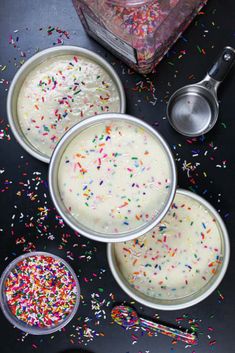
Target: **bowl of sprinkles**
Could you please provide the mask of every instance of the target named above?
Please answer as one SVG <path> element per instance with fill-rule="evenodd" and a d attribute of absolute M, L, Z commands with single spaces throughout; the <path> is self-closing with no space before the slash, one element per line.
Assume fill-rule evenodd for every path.
<path fill-rule="evenodd" d="M 199 196 L 186 190 L 178 189 L 170 209 L 160 223 L 144 235 L 134 240 L 113 244 L 108 244 L 108 262 L 113 275 L 120 286 L 128 295 L 137 301 L 149 307 L 162 310 L 175 310 L 187 308 L 200 302 L 210 295 L 223 279 L 229 262 L 230 250 L 229 240 L 226 228 L 221 218 L 215 209 L 205 200 Z"/>
<path fill-rule="evenodd" d="M 16 139 L 27 152 L 41 161 L 48 163 L 55 146 L 67 130 L 86 117 L 111 112 L 124 113 L 126 105 L 125 94 L 121 81 L 112 66 L 101 57 L 89 50 L 74 46 L 62 46 L 47 49 L 40 52 L 31 57 L 17 72 L 12 82 L 8 93 L 7 104 L 7 111 L 9 123 Z"/>
<path fill-rule="evenodd" d="M 78 309 L 80 297 L 80 287 L 76 275 L 68 263 L 58 256 L 45 252 L 32 252 L 18 257 L 9 264 L 1 276 L 0 285 L 0 304 L 4 314 L 11 324 L 25 332 L 36 335 L 50 334 L 59 330 L 69 323 Z"/>
<path fill-rule="evenodd" d="M 162 137 L 150 126 L 141 120 L 126 114 L 117 114 L 111 113 L 88 118 L 82 121 L 68 131 L 59 142 L 52 156 L 49 169 L 49 186 L 52 199 L 58 211 L 69 226 L 83 235 L 95 240 L 106 242 L 115 242 L 135 238 L 145 233 L 156 225 L 167 211 L 174 197 L 176 185 L 176 171 L 173 157 L 168 146 Z"/>

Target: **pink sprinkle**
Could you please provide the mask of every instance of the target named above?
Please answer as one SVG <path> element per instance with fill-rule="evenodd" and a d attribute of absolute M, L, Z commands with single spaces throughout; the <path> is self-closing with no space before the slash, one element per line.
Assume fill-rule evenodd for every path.
<path fill-rule="evenodd" d="M 209 344 L 211 346 L 216 344 L 216 340 L 212 340 L 214 341 L 210 341 Z"/>

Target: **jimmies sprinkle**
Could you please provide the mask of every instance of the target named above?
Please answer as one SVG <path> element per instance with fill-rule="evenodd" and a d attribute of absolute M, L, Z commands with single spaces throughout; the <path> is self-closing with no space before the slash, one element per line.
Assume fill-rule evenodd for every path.
<path fill-rule="evenodd" d="M 30 326 L 42 328 L 50 328 L 63 322 L 72 311 L 76 303 L 77 295 L 76 283 L 68 268 L 60 261 L 51 257 L 42 255 L 28 257 L 18 262 L 15 268 L 9 274 L 5 281 L 5 293 L 9 309 L 16 318 Z"/>

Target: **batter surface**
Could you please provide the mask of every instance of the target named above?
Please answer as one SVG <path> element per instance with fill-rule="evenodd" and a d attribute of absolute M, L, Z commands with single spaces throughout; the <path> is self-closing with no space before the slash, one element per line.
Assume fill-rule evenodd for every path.
<path fill-rule="evenodd" d="M 176 193 L 175 199 L 169 211 L 161 223 L 145 235 L 134 240 L 122 243 L 115 243 L 115 253 L 119 268 L 124 276 L 135 289 L 151 297 L 155 297 L 161 299 L 175 299 L 187 296 L 201 289 L 216 273 L 222 261 L 220 229 L 212 215 L 206 208 L 197 201 L 188 196 Z"/>
<path fill-rule="evenodd" d="M 66 207 L 73 216 L 81 223 L 91 229 L 106 234 L 113 234 L 124 233 L 136 229 L 155 218 L 162 210 L 168 200 L 171 189 L 171 168 L 168 156 L 159 140 L 147 131 L 134 124 L 123 121 L 106 120 L 106 123 L 99 123 L 84 130 L 70 143 L 65 151 L 60 163 L 58 175 L 58 183 L 61 196 Z"/>
<path fill-rule="evenodd" d="M 46 60 L 31 71 L 26 78 L 20 90 L 17 105 L 17 111 L 19 123 L 24 134 L 32 145 L 42 153 L 50 157 L 57 143 L 66 131 L 82 119 L 90 116 L 106 112 L 120 112 L 120 98 L 115 84 L 107 72 L 100 66 L 96 63 L 83 56 L 66 55 L 62 55 L 57 57 Z"/>

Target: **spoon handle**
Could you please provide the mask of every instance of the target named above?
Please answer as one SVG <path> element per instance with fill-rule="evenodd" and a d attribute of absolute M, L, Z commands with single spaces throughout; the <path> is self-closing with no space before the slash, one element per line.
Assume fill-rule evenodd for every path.
<path fill-rule="evenodd" d="M 189 344 L 197 344 L 197 337 L 193 334 L 188 333 L 178 329 L 173 328 L 157 323 L 141 318 L 140 319 L 139 323 L 140 321 L 141 326 L 148 328 L 150 328 L 160 333 L 176 339 L 179 340 L 183 341 Z"/>
<path fill-rule="evenodd" d="M 216 81 L 221 82 L 223 81 L 231 69 L 235 62 L 235 49 L 234 49 L 230 47 L 225 47 L 215 63 L 208 73 L 209 76 Z"/>

